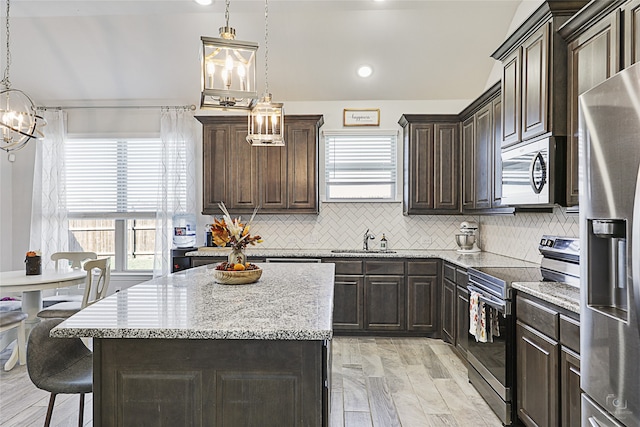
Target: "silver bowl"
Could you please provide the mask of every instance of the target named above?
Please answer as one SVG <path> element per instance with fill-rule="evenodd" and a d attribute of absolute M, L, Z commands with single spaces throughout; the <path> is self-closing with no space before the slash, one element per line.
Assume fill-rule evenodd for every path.
<path fill-rule="evenodd" d="M 455 237 L 456 242 L 460 248 L 464 250 L 468 250 L 472 249 L 475 242 L 475 235 L 471 234 L 456 234 Z"/>

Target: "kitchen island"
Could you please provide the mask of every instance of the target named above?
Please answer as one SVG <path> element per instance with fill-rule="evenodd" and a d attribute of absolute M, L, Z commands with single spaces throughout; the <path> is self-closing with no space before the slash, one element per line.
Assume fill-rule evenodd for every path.
<path fill-rule="evenodd" d="M 312 426 L 328 425 L 328 397 L 334 278 L 334 264 L 277 264 L 259 264 L 264 273 L 258 282 L 250 285 L 220 285 L 213 281 L 213 265 L 196 268 L 139 284 L 111 296 L 83 310 L 54 329 L 52 335 L 58 337 L 92 337 L 94 352 L 94 426 L 182 425 L 187 426 L 235 425 Z"/>

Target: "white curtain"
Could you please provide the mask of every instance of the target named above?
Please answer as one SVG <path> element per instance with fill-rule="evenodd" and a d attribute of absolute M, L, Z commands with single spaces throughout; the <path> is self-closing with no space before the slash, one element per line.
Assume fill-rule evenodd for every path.
<path fill-rule="evenodd" d="M 65 113 L 60 110 L 48 110 L 43 112 L 48 125 L 43 130 L 45 135 L 44 140 L 36 142 L 36 150 L 34 171 L 30 236 L 29 250 L 41 250 L 43 268 L 52 268 L 51 254 L 60 251 L 68 251 L 68 224 L 67 217 L 64 149 L 65 127 Z"/>
<path fill-rule="evenodd" d="M 172 272 L 171 252 L 173 236 L 172 218 L 174 214 L 185 213 L 195 215 L 196 211 L 195 190 L 196 186 L 195 150 L 196 138 L 196 122 L 191 111 L 185 108 L 163 108 L 161 116 L 162 168 L 160 177 L 158 207 L 156 217 L 156 237 L 154 263 L 154 277 L 163 276 Z"/>

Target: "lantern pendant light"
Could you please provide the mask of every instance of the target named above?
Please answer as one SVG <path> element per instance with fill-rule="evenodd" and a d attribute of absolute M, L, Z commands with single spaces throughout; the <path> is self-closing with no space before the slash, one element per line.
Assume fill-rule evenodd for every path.
<path fill-rule="evenodd" d="M 8 152 L 18 150 L 22 148 L 33 138 L 40 139 L 44 136 L 39 128 L 46 125 L 46 120 L 42 117 L 36 114 L 36 108 L 33 102 L 29 96 L 21 90 L 11 89 L 9 74 L 11 58 L 10 49 L 10 1 L 6 0 L 6 65 L 3 78 L 0 82 L 3 88 L 0 92 L 0 130 L 1 134 L 0 147 L 3 150 Z"/>
<path fill-rule="evenodd" d="M 285 146 L 283 135 L 284 129 L 284 112 L 282 103 L 276 103 L 272 102 L 272 96 L 269 92 L 268 77 L 268 0 L 265 0 L 265 92 L 261 98 L 252 110 L 249 116 L 247 141 L 254 146 Z"/>
<path fill-rule="evenodd" d="M 202 46 L 201 61 L 201 100 L 200 107 L 205 108 L 226 110 L 230 109 L 249 110 L 254 106 L 258 98 L 256 87 L 256 54 L 258 47 L 258 43 L 235 40 L 235 29 L 229 26 L 229 8 L 230 0 L 226 0 L 225 18 L 227 24 L 219 29 L 220 38 L 201 37 Z"/>

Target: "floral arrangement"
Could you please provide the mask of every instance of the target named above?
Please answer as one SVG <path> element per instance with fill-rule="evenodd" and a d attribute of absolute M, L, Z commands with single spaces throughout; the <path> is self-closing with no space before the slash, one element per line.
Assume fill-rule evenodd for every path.
<path fill-rule="evenodd" d="M 225 205 L 222 201 L 219 205 L 219 207 L 223 213 L 223 218 L 219 220 L 214 218 L 214 223 L 210 226 L 214 243 L 221 247 L 228 246 L 232 247 L 234 251 L 242 251 L 249 245 L 254 245 L 263 241 L 260 235 L 251 236 L 249 232 L 252 222 L 256 215 L 258 208 L 255 209 L 248 223 L 242 223 L 240 217 L 232 219 Z"/>

